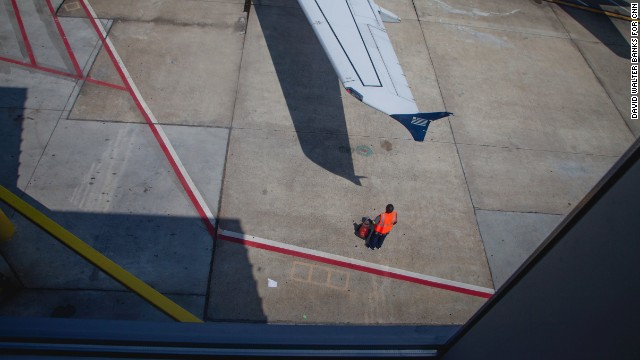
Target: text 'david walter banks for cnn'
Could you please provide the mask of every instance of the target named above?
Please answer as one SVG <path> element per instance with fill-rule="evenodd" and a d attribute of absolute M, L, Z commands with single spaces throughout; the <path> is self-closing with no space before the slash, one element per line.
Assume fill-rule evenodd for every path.
<path fill-rule="evenodd" d="M 630 46 L 631 52 L 630 85 L 631 101 L 631 106 L 630 113 L 631 119 L 638 119 L 639 114 L 638 111 L 638 78 L 639 74 L 638 61 L 638 32 L 639 28 L 638 19 L 638 3 L 631 3 L 631 11 L 630 11 L 632 20 L 631 23 L 631 48 Z"/>

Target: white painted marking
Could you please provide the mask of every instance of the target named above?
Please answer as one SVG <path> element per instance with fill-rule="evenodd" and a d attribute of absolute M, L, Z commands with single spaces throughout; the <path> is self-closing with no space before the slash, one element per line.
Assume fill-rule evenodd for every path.
<path fill-rule="evenodd" d="M 268 287 L 271 288 L 276 288 L 278 284 L 277 281 L 270 279 L 268 279 Z"/>
<path fill-rule="evenodd" d="M 161 138 L 183 177 L 212 225 L 215 225 L 215 219 L 212 213 L 201 194 L 195 185 L 181 161 L 163 129 L 143 98 L 115 48 L 107 34 L 102 23 L 98 18 L 95 12 L 87 0 L 80 0 L 85 3 L 93 19 L 95 19 L 98 27 L 106 41 L 106 45 L 109 47 L 133 92 L 157 130 Z"/>
<path fill-rule="evenodd" d="M 380 270 L 386 272 L 393 273 L 432 282 L 485 293 L 490 294 L 494 294 L 494 290 L 492 289 L 464 283 L 440 278 L 382 265 L 345 257 L 324 252 L 305 248 L 248 235 L 229 231 L 219 228 L 217 233 L 230 237 L 241 239 L 275 247 L 333 260 L 361 266 L 366 268 Z"/>
<path fill-rule="evenodd" d="M 450 13 L 456 14 L 471 15 L 484 16 L 482 17 L 491 16 L 506 16 L 514 14 L 520 11 L 520 9 L 513 10 L 509 12 L 504 13 L 492 12 L 485 12 L 475 8 L 470 11 L 455 8 L 442 0 L 435 0 L 435 2 L 439 4 L 446 11 Z"/>

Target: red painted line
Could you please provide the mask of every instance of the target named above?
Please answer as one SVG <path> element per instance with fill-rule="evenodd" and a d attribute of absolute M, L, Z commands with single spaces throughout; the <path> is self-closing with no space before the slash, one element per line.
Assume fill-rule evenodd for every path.
<path fill-rule="evenodd" d="M 21 61 L 3 57 L 0 56 L 0 61 L 2 61 L 26 67 L 28 68 L 42 71 L 71 78 L 78 80 L 82 80 L 82 78 L 76 75 L 40 66 L 35 65 L 35 66 Z M 88 82 L 107 87 L 119 90 L 126 91 L 128 90 L 123 86 L 100 81 L 89 77 L 84 79 Z"/>
<path fill-rule="evenodd" d="M 26 63 L 22 61 L 12 59 L 3 57 L 0 56 L 0 61 L 3 61 L 11 63 L 28 67 L 32 68 L 33 66 L 32 64 Z"/>
<path fill-rule="evenodd" d="M 11 0 L 15 15 L 19 26 L 23 41 L 25 45 L 31 65 L 36 66 L 36 61 L 29 41 L 26 32 L 18 6 L 15 0 Z"/>
<path fill-rule="evenodd" d="M 83 73 L 73 52 L 62 27 L 57 16 L 53 7 L 50 0 L 46 0 L 49 10 L 52 16 L 58 31 L 61 37 L 74 68 L 78 77 L 81 78 L 83 77 Z"/>
<path fill-rule="evenodd" d="M 63 76 L 68 77 L 75 79 L 80 79 L 76 75 L 57 70 L 35 65 L 17 60 L 12 59 L 3 57 L 0 57 L 0 61 L 2 61 L 18 65 L 37 70 Z"/>
<path fill-rule="evenodd" d="M 87 7 L 85 0 L 78 1 L 82 6 L 86 14 L 92 25 L 120 76 L 123 83 L 139 110 L 141 114 L 149 126 L 153 134 L 184 189 L 204 224 L 212 239 L 215 239 L 216 233 L 215 229 L 209 220 L 204 210 L 197 200 L 193 192 L 173 157 L 172 156 L 162 138 L 158 132 L 157 128 L 142 105 L 132 88 L 113 52 L 99 28 L 96 21 Z"/>
<path fill-rule="evenodd" d="M 419 284 L 431 287 L 483 298 L 489 298 L 493 295 L 487 293 L 468 289 L 446 284 L 439 283 L 413 277 L 406 275 L 389 272 L 356 264 L 346 262 L 329 258 L 274 246 L 248 240 L 232 237 L 218 233 L 218 239 L 261 249 L 282 254 L 306 259 L 318 262 L 359 271 L 372 274 L 395 279 Z"/>
<path fill-rule="evenodd" d="M 31 68 L 45 72 L 72 78 L 75 79 L 79 79 L 76 75 L 69 73 L 53 69 L 40 66 L 36 65 L 32 66 L 30 66 Z"/>
<path fill-rule="evenodd" d="M 115 89 L 124 91 L 128 91 L 126 87 L 119 85 L 114 84 L 105 82 L 91 78 L 92 77 L 87 77 L 85 80 L 88 82 L 103 86 L 108 87 Z"/>

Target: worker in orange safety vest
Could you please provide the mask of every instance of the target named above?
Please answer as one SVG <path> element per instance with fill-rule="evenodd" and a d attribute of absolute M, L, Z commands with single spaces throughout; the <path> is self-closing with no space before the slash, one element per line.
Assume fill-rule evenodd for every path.
<path fill-rule="evenodd" d="M 371 236 L 368 247 L 372 249 L 379 249 L 382 245 L 386 237 L 392 229 L 395 224 L 397 224 L 397 213 L 391 203 L 386 206 L 386 212 L 379 215 L 373 222 L 374 226 L 373 233 Z"/>

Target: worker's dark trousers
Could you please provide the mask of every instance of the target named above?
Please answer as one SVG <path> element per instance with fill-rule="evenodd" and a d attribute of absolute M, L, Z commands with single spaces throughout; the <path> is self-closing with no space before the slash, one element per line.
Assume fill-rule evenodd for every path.
<path fill-rule="evenodd" d="M 372 249 L 377 248 L 375 249 L 379 249 L 382 245 L 387 235 L 388 234 L 382 234 L 374 231 L 372 235 L 369 243 L 369 247 Z"/>

